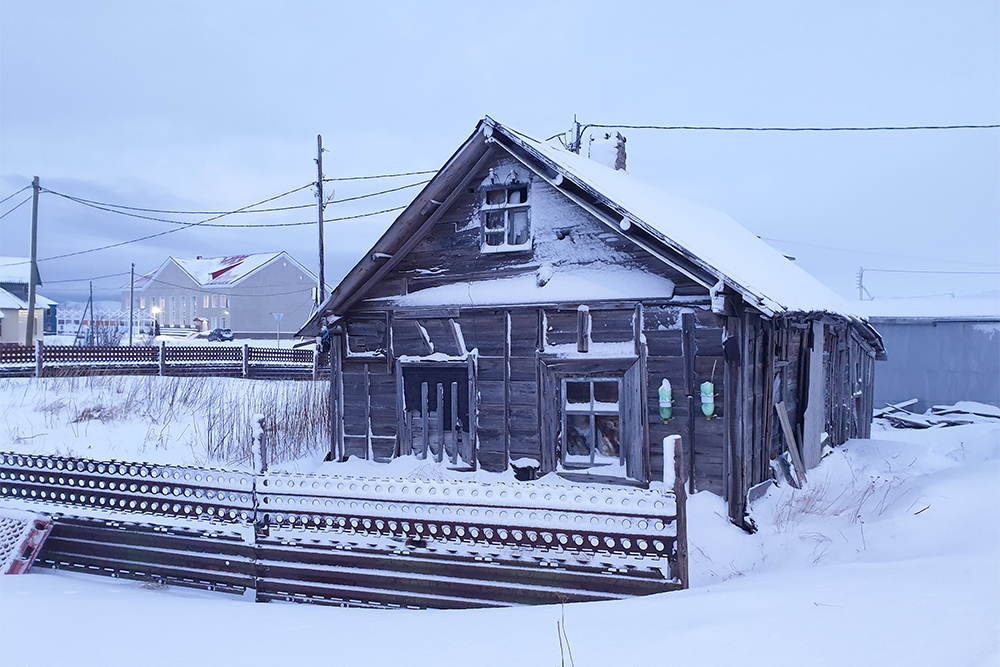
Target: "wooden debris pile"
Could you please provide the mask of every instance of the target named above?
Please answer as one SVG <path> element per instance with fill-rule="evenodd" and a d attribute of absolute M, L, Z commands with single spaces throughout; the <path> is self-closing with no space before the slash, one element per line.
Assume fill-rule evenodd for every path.
<path fill-rule="evenodd" d="M 924 414 L 915 413 L 905 409 L 917 403 L 918 399 L 914 398 L 897 404 L 888 404 L 885 408 L 874 411 L 873 418 L 887 420 L 894 428 L 936 428 L 977 423 L 1000 423 L 1000 411 L 990 406 L 982 405 L 980 409 L 970 409 L 958 404 L 950 406 L 934 406 Z"/>

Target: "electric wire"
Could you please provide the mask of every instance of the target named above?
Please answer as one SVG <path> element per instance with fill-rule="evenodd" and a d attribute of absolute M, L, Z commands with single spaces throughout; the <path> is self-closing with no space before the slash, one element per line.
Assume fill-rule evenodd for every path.
<path fill-rule="evenodd" d="M 210 289 L 177 284 L 155 278 L 141 277 L 147 280 L 140 289 L 148 292 L 148 285 L 154 283 L 165 286 L 182 289 L 203 294 L 219 294 L 219 289 Z M 226 296 L 283 296 L 303 293 L 312 291 L 315 286 L 309 285 L 309 286 L 289 291 L 262 294 L 255 292 L 248 292 L 244 294 L 237 293 L 235 289 L 226 294 Z"/>
<path fill-rule="evenodd" d="M 25 199 L 18 204 L 1 215 L 0 214 L 0 219 L 4 218 L 11 213 L 18 209 L 32 199 L 31 195 Z"/>
<path fill-rule="evenodd" d="M 846 131 L 850 132 L 867 131 L 903 131 L 936 130 L 979 129 L 991 129 L 1000 128 L 1000 124 L 966 125 L 936 125 L 914 126 L 877 126 L 855 127 L 842 126 L 836 127 L 736 127 L 714 126 L 667 126 L 645 125 L 621 125 L 591 124 L 590 127 L 601 128 L 642 129 L 665 130 L 695 130 L 730 131 L 785 132 L 837 132 Z"/>
<path fill-rule="evenodd" d="M 743 126 L 685 126 L 606 124 L 589 123 L 581 126 L 581 133 L 590 128 L 613 129 L 713 131 L 772 132 L 855 132 L 888 131 L 956 130 L 965 129 L 993 129 L 1000 128 L 1000 124 L 931 125 L 897 126 L 845 126 L 823 127 L 792 127 L 770 126 L 759 127 Z M 565 133 L 560 133 L 549 137 L 546 142 L 561 136 Z"/>
<path fill-rule="evenodd" d="M 48 285 L 60 283 L 86 282 L 128 275 L 130 272 L 126 271 L 117 273 L 87 278 L 53 280 L 47 280 L 45 284 Z"/>
<path fill-rule="evenodd" d="M 222 211 L 194 211 L 159 209 L 130 206 L 90 200 L 48 189 L 43 189 L 43 191 L 78 203 L 102 210 L 117 209 L 145 212 L 181 215 L 200 215 L 245 214 L 286 211 L 313 207 L 316 204 L 304 204 L 262 209 L 242 210 L 236 212 Z M 182 221 L 167 221 L 182 224 L 187 224 Z M 145 218 L 153 220 L 162 220 L 157 218 Z"/>
<path fill-rule="evenodd" d="M 311 183 L 286 192 L 224 214 L 211 217 L 201 221 L 186 223 L 182 226 L 128 240 L 93 248 L 61 254 L 39 259 L 38 261 L 48 261 L 82 255 L 127 245 L 160 237 L 193 227 L 204 225 L 212 221 L 234 213 L 261 205 L 307 188 L 312 187 Z"/>
<path fill-rule="evenodd" d="M 890 269 L 864 268 L 861 270 L 865 273 L 873 272 L 888 273 L 893 273 L 947 275 L 1000 275 L 1000 271 L 947 271 L 925 270 Z"/>
<path fill-rule="evenodd" d="M 91 208 L 134 218 L 178 225 L 192 225 L 187 222 L 137 214 L 128 211 L 160 211 L 178 214 L 195 212 L 169 211 L 131 207 L 92 201 L 49 190 L 45 191 Z M 198 226 L 217 228 L 260 228 L 302 226 L 319 224 L 316 220 L 302 222 L 241 224 L 235 223 L 215 224 L 204 222 Z M 325 206 L 370 198 L 403 190 L 425 184 L 430 181 L 426 180 L 393 188 L 332 201 Z M 370 216 L 402 209 L 406 207 L 398 207 L 362 214 L 328 219 L 324 222 L 333 222 Z M 315 204 L 307 204 L 280 208 L 237 211 L 241 214 L 307 208 Z M 217 214 L 221 216 L 235 213 L 229 212 L 201 212 Z"/>
<path fill-rule="evenodd" d="M 324 178 L 322 182 L 335 182 L 346 181 L 367 180 L 417 175 L 437 174 L 438 170 L 434 170 L 430 170 L 406 172 L 365 176 L 342 177 L 332 178 Z"/>
<path fill-rule="evenodd" d="M 104 210 L 109 210 L 103 207 L 133 211 L 182 215 L 214 215 L 231 214 L 231 211 L 203 211 L 159 209 L 131 206 L 91 200 L 44 188 L 45 192 L 59 196 L 75 202 Z M 336 204 L 364 199 L 400 191 L 428 183 L 429 179 L 418 182 L 383 190 L 341 199 L 336 199 L 324 205 L 324 207 Z M 236 214 L 248 214 L 302 209 L 314 207 L 316 204 L 306 204 L 237 211 Z M 174 221 L 157 218 L 147 218 L 143 218 L 157 221 L 174 222 L 178 224 L 187 224 L 182 221 Z"/>
<path fill-rule="evenodd" d="M 0 201 L 0 205 L 4 203 L 15 196 L 28 189 L 32 187 L 32 185 L 28 185 L 23 187 L 19 190 L 9 195 Z"/>

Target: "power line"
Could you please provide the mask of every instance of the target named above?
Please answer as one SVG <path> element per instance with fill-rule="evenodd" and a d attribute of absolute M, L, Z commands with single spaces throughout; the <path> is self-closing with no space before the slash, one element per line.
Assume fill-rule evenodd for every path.
<path fill-rule="evenodd" d="M 2 219 L 22 206 L 32 199 L 31 195 L 25 199 L 6 212 L 0 215 L 0 219 Z"/>
<path fill-rule="evenodd" d="M 82 282 L 95 281 L 103 279 L 122 276 L 131 273 L 126 271 L 127 272 L 122 272 L 88 278 L 53 280 L 47 280 L 45 284 L 47 285 L 63 283 Z"/>
<path fill-rule="evenodd" d="M 324 178 L 323 182 L 353 181 L 358 180 L 366 180 L 398 177 L 416 175 L 436 174 L 439 170 L 425 170 L 423 171 L 417 171 L 388 174 L 365 176 L 342 177 L 336 178 Z"/>
<path fill-rule="evenodd" d="M 1 200 L 0 199 L 0 204 L 4 203 L 18 194 L 32 187 L 30 184 L 24 187 Z"/>
<path fill-rule="evenodd" d="M 313 204 L 306 204 L 251 210 L 241 210 L 236 212 L 222 211 L 191 211 L 158 209 L 138 207 L 96 201 L 74 196 L 48 189 L 43 189 L 44 192 L 56 195 L 75 202 L 103 210 L 110 210 L 110 212 L 120 212 L 112 209 L 121 209 L 129 211 L 134 211 L 183 215 L 214 215 L 245 214 L 282 211 L 313 207 Z M 177 222 L 181 224 L 187 224 L 181 221 L 172 221 L 155 218 L 144 218 L 158 221 Z"/>
<path fill-rule="evenodd" d="M 353 201 L 359 200 L 372 197 L 395 192 L 423 185 L 430 182 L 429 179 L 406 185 L 380 191 L 342 199 L 335 199 L 327 204 L 330 205 Z M 325 181 L 331 179 L 324 179 Z"/>
<path fill-rule="evenodd" d="M 966 125 L 934 125 L 912 126 L 847 126 L 825 127 L 759 127 L 737 126 L 675 126 L 639 125 L 587 124 L 583 128 L 634 129 L 669 130 L 744 131 L 765 132 L 829 132 L 890 131 L 945 130 L 972 129 L 991 129 L 1000 128 L 1000 124 Z"/>
<path fill-rule="evenodd" d="M 118 210 L 119 208 L 135 211 L 157 211 L 157 209 L 149 209 L 96 202 L 49 190 L 44 191 L 98 210 L 134 218 L 178 225 L 192 225 L 187 222 L 131 213 L 126 210 Z M 217 228 L 260 228 L 314 225 L 318 222 L 314 220 L 304 222 L 276 223 L 244 224 L 233 223 L 221 224 L 202 223 L 198 226 Z M 426 180 L 397 187 L 333 201 L 329 204 L 336 204 L 360 200 L 395 192 L 425 184 L 430 181 Z M 399 207 L 357 215 L 327 219 L 326 222 L 331 222 L 375 215 L 400 209 L 406 207 Z M 269 209 L 249 210 L 238 211 L 240 214 L 297 209 L 311 207 L 312 204 Z M 219 216 L 233 214 L 233 212 L 217 212 Z M 177 211 L 169 211 L 173 213 L 188 213 Z M 107 208 L 113 206 L 117 208 Z"/>
<path fill-rule="evenodd" d="M 1000 271 L 946 271 L 924 270 L 888 269 L 879 269 L 865 268 L 862 270 L 866 273 L 872 272 L 893 273 L 948 275 L 1000 275 Z"/>
<path fill-rule="evenodd" d="M 183 289 L 204 294 L 220 294 L 219 289 L 209 289 L 177 284 L 153 278 L 148 278 L 145 284 L 140 289 L 149 290 L 146 286 L 151 283 L 156 283 L 160 285 Z M 264 296 L 268 297 L 273 296 L 283 296 L 303 293 L 306 292 L 312 292 L 313 287 L 310 286 L 290 291 L 274 293 L 260 294 L 256 292 L 241 294 L 235 293 L 235 290 L 226 296 Z"/>
<path fill-rule="evenodd" d="M 48 261 L 76 256 L 127 245 L 160 237 L 186 229 L 206 224 L 219 218 L 261 205 L 307 188 L 312 187 L 311 183 L 281 194 L 241 208 L 200 221 L 182 224 L 183 226 L 129 240 L 84 250 L 43 258 L 37 261 Z"/>

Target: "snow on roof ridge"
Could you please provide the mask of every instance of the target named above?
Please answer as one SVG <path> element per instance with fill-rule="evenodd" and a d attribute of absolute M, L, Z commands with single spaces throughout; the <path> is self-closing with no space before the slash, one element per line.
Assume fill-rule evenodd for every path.
<path fill-rule="evenodd" d="M 864 317 L 843 298 L 723 212 L 670 194 L 626 172 L 615 170 L 582 156 L 538 141 L 488 118 L 488 122 L 521 146 L 537 151 L 544 158 L 616 204 L 660 236 L 668 244 L 684 249 L 720 273 L 739 290 L 772 302 L 771 309 L 777 312 L 783 310 L 806 312 L 826 311 L 852 317 Z M 720 243 L 723 238 L 731 239 L 730 243 Z"/>
<path fill-rule="evenodd" d="M 172 261 L 183 270 L 190 275 L 195 282 L 202 286 L 213 285 L 231 285 L 242 280 L 285 252 L 284 250 L 266 253 L 239 254 L 216 257 L 179 258 L 171 256 L 163 264 Z M 159 269 L 143 277 L 150 281 Z"/>

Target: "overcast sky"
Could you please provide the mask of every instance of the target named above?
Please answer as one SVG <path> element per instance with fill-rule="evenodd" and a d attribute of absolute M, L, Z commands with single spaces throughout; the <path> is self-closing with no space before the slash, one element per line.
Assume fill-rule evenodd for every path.
<path fill-rule="evenodd" d="M 0 0 L 0 200 L 40 177 L 42 187 L 72 196 L 143 208 L 209 211 L 232 210 L 315 182 L 316 134 L 324 136 L 326 177 L 333 178 L 437 169 L 486 115 L 540 140 L 567 129 L 575 114 L 583 123 L 721 126 L 854 126 L 988 124 L 1000 123 L 1000 4 L 996 0 L 919 2 L 554 2 L 141 2 Z M 865 284 L 876 298 L 998 290 L 998 275 L 888 273 L 883 270 L 1000 272 L 1000 130 L 792 133 L 626 130 L 629 172 L 675 194 L 724 210 L 847 298 L 857 298 L 858 267 L 866 267 Z M 167 256 L 214 256 L 285 249 L 312 269 L 317 263 L 315 224 L 278 228 L 193 228 L 121 247 L 40 263 L 45 295 L 61 301 L 86 299 L 87 278 L 124 273 L 94 282 L 99 297 L 115 299 L 133 261 L 139 274 L 154 269 Z M 114 215 L 45 193 L 39 208 L 39 258 L 46 258 L 156 234 L 177 225 Z M 328 282 L 336 283 L 392 221 L 392 213 L 326 224 Z M 337 200 L 417 182 L 425 176 L 337 183 L 327 219 L 391 208 L 408 203 L 418 188 L 340 204 Z M 0 256 L 29 254 L 30 202 L 0 220 Z M 229 217 L 218 224 L 315 221 L 315 208 Z M 272 207 L 316 203 L 310 187 L 271 203 Z M 30 194 L 27 190 L 0 205 L 2 215 Z M 209 216 L 147 215 L 194 222 Z"/>

